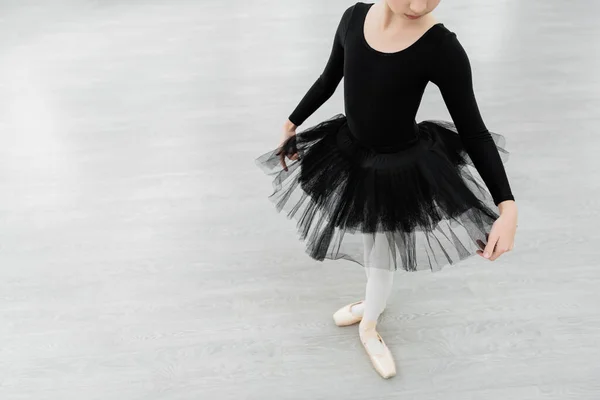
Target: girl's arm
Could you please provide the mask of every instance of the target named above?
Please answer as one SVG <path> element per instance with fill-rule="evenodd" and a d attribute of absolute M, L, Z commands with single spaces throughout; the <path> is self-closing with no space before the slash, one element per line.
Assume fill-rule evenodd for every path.
<path fill-rule="evenodd" d="M 348 25 L 354 6 L 352 6 L 345 11 L 337 28 L 330 56 L 323 72 L 302 99 L 296 108 L 289 117 L 289 121 L 295 126 L 299 126 L 333 95 L 343 76 L 344 58 L 344 43 Z"/>
<path fill-rule="evenodd" d="M 473 163 L 490 191 L 496 205 L 508 200 L 514 201 L 514 199 L 503 164 L 494 141 L 483 121 L 474 95 L 471 66 L 467 55 L 454 33 L 448 32 L 436 49 L 431 62 L 430 80 L 439 87 L 442 96 L 467 152 Z"/>

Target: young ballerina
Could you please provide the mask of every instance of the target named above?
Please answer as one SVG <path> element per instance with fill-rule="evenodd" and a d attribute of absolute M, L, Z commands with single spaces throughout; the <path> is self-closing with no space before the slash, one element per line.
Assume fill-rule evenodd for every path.
<path fill-rule="evenodd" d="M 305 241 L 309 255 L 315 259 L 347 259 L 363 265 L 367 276 L 365 299 L 340 308 L 333 316 L 338 327 L 359 323 L 359 337 L 376 370 L 386 379 L 396 374 L 395 360 L 376 329 L 377 322 L 385 307 L 392 288 L 394 271 L 437 270 L 476 254 L 492 261 L 513 248 L 517 222 L 517 209 L 503 164 L 508 154 L 503 148 L 504 136 L 487 131 L 474 97 L 470 62 L 456 35 L 431 15 L 441 0 L 382 0 L 375 4 L 357 3 L 345 10 L 336 32 L 330 57 L 323 72 L 302 99 L 285 124 L 283 138 L 278 148 L 259 157 L 256 163 L 273 177 L 275 190 L 271 197 L 278 209 L 297 219 L 301 239 Z M 428 81 L 438 86 L 453 121 L 414 121 Z M 345 112 L 296 134 L 296 129 L 334 93 L 343 76 Z"/>

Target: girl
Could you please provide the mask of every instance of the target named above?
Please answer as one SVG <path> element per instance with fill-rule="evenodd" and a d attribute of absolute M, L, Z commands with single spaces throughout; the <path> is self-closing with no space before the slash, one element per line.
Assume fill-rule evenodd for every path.
<path fill-rule="evenodd" d="M 288 216 L 297 218 L 299 231 L 311 257 L 317 260 L 344 258 L 364 265 L 367 277 L 365 299 L 341 308 L 333 316 L 338 327 L 359 323 L 359 337 L 376 370 L 386 379 L 396 374 L 393 356 L 376 329 L 377 322 L 386 305 L 392 286 L 394 271 L 436 270 L 476 254 L 492 261 L 513 248 L 517 222 L 517 209 L 503 164 L 507 157 L 502 136 L 488 131 L 479 112 L 474 94 L 469 60 L 456 35 L 431 15 L 441 0 L 382 0 L 375 4 L 357 3 L 345 10 L 336 32 L 330 57 L 323 72 L 308 91 L 285 123 L 283 139 L 279 147 L 257 159 L 257 164 L 274 177 L 275 191 L 271 197 L 279 210 L 288 210 Z M 435 121 L 414 122 L 426 86 L 430 81 L 438 86 L 453 122 Z M 297 134 L 296 129 L 334 93 L 343 76 L 345 112 Z M 478 174 L 489 191 L 476 179 Z"/>

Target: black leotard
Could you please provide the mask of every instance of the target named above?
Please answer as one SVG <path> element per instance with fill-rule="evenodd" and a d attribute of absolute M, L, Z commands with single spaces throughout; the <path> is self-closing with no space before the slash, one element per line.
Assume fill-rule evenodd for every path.
<path fill-rule="evenodd" d="M 506 200 L 514 200 L 505 170 L 494 142 L 481 117 L 473 91 L 471 67 L 466 53 L 454 34 L 441 23 L 435 25 L 413 44 L 404 50 L 393 53 L 382 53 L 369 46 L 364 37 L 364 23 L 367 12 L 373 4 L 357 3 L 344 12 L 334 38 L 333 48 L 324 71 L 308 91 L 289 118 L 292 123 L 299 126 L 332 96 L 343 76 L 345 112 L 350 130 L 357 139 L 374 149 L 386 149 L 403 146 L 417 139 L 418 131 L 415 119 L 425 88 L 429 81 L 437 85 L 468 154 L 489 190 L 496 204 Z"/>

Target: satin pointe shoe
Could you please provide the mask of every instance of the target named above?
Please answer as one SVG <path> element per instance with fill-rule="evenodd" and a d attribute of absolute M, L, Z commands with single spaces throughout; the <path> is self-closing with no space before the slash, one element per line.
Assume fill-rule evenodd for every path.
<path fill-rule="evenodd" d="M 352 313 L 351 308 L 356 305 L 363 303 L 363 300 L 356 302 L 345 306 L 336 311 L 333 315 L 334 322 L 338 327 L 349 326 L 358 323 L 362 320 L 362 316 L 358 316 Z"/>
<path fill-rule="evenodd" d="M 369 329 L 359 333 L 360 339 L 365 349 L 371 360 L 372 364 L 375 369 L 383 378 L 387 379 L 396 375 L 396 369 L 394 360 L 392 354 L 379 334 L 375 329 Z"/>

